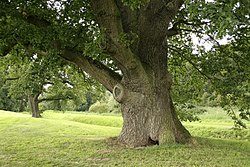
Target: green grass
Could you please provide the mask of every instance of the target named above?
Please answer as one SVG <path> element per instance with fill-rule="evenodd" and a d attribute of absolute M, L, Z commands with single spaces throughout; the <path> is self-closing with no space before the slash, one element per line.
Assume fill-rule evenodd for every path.
<path fill-rule="evenodd" d="M 49 166 L 65 167 L 70 166 L 74 167 L 91 166 L 153 166 L 176 166 L 185 167 L 202 166 L 245 167 L 250 166 L 250 134 L 249 130 L 237 131 L 238 135 L 243 136 L 239 138 L 232 129 L 227 126 L 212 126 L 195 123 L 185 123 L 188 128 L 196 137 L 197 145 L 165 145 L 133 149 L 131 148 L 126 148 L 110 144 L 106 138 L 116 136 L 120 133 L 122 118 L 119 116 L 98 115 L 94 114 L 70 112 L 62 113 L 54 112 L 50 111 L 43 114 L 43 118 L 36 119 L 32 118 L 27 114 L 0 111 L 0 167 L 35 167 L 39 166 L 44 167 Z"/>
<path fill-rule="evenodd" d="M 199 108 L 204 109 L 208 112 L 206 112 L 198 116 L 202 119 L 201 120 L 209 122 L 210 121 L 215 122 L 213 121 L 220 122 L 224 122 L 222 123 L 228 122 L 232 122 L 232 119 L 228 116 L 226 111 L 225 111 L 220 107 L 201 107 Z"/>
<path fill-rule="evenodd" d="M 47 111 L 43 113 L 43 118 L 49 119 L 64 120 L 70 121 L 83 123 L 88 124 L 105 126 L 112 127 L 122 127 L 122 117 L 119 115 L 103 115 L 85 112 L 86 113 L 78 112 L 66 112 L 66 113 L 50 111 Z"/>

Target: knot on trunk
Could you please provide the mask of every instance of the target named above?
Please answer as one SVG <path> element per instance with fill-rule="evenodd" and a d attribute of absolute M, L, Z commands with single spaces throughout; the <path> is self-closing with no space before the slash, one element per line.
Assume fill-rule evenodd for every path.
<path fill-rule="evenodd" d="M 119 102 L 122 102 L 124 95 L 124 88 L 121 84 L 117 84 L 113 89 L 113 95 L 115 100 Z"/>

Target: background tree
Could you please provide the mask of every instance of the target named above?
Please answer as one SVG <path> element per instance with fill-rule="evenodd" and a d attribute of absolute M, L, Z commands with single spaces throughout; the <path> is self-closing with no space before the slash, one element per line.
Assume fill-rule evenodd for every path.
<path fill-rule="evenodd" d="M 32 112 L 32 117 L 41 117 L 41 113 L 39 109 L 39 103 L 47 101 L 56 101 L 60 103 L 61 99 L 66 103 L 69 99 L 77 101 L 80 101 L 82 96 L 81 94 L 88 88 L 83 87 L 88 85 L 83 82 L 78 82 L 79 78 L 83 78 L 83 75 L 73 66 L 71 66 L 66 63 L 61 61 L 59 57 L 40 56 L 34 53 L 31 57 L 23 54 L 15 55 L 14 53 L 2 58 L 1 57 L 1 62 L 3 71 L 2 72 L 6 75 L 1 79 L 8 83 L 3 84 L 8 88 L 7 96 L 8 96 L 12 99 L 20 99 L 21 102 L 28 99 L 30 104 L 29 105 Z M 74 87 L 81 87 L 81 91 L 76 91 Z M 60 104 L 57 109 L 61 110 L 62 108 Z M 22 104 L 23 109 L 25 104 Z"/>
<path fill-rule="evenodd" d="M 16 57 L 11 56 L 7 56 L 3 58 L 0 58 L 0 81 L 1 79 L 0 90 L 1 97 L 0 104 L 0 108 L 5 110 L 22 112 L 23 111 L 26 109 L 27 101 L 27 97 L 24 93 L 15 95 L 15 97 L 11 96 L 11 82 L 19 79 L 19 74 L 23 72 L 24 72 L 21 64 L 19 64 L 15 66 L 14 64 L 14 62 L 18 60 L 14 58 Z"/>
<path fill-rule="evenodd" d="M 55 110 L 60 110 L 67 111 L 65 110 L 76 111 L 88 111 L 89 108 L 93 103 L 102 98 L 102 93 L 104 90 L 102 86 L 88 76 L 75 66 L 66 66 L 60 72 L 60 78 L 57 82 L 52 85 L 48 86 L 46 90 L 42 93 L 40 98 L 43 103 L 42 104 L 44 110 L 52 109 Z M 61 98 L 63 97 L 69 97 L 67 98 Z"/>
<path fill-rule="evenodd" d="M 42 52 L 57 54 L 76 65 L 97 80 L 114 95 L 115 99 L 120 103 L 124 122 L 119 141 L 130 146 L 142 146 L 160 143 L 182 143 L 193 142 L 190 133 L 183 127 L 176 114 L 170 94 L 172 80 L 168 71 L 168 59 L 177 59 L 181 57 L 193 65 L 196 69 L 210 78 L 217 78 L 206 73 L 204 63 L 210 58 L 202 45 L 193 47 L 192 34 L 202 39 L 204 37 L 210 41 L 215 41 L 222 38 L 228 34 L 239 36 L 250 31 L 238 32 L 239 29 L 248 29 L 249 24 L 248 1 L 236 1 L 238 0 L 208 2 L 204 0 L 152 0 L 138 1 L 119 0 L 63 1 L 19 1 L 1 1 L 1 23 L 0 42 L 1 54 L 5 55 L 18 43 L 27 48 L 33 47 Z M 237 42 L 236 38 L 231 40 Z M 215 47 L 214 52 L 218 53 Z"/>

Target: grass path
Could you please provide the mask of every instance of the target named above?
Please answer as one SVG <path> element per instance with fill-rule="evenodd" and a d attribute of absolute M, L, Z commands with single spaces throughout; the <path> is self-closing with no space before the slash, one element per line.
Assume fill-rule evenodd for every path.
<path fill-rule="evenodd" d="M 203 137 L 213 132 L 224 130 L 224 135 L 230 132 L 228 128 L 204 127 L 188 124 L 189 130 L 195 132 L 197 137 L 197 145 L 193 146 L 187 145 L 165 145 L 134 149 L 121 147 L 114 145 L 110 145 L 105 138 L 119 135 L 121 127 L 121 117 L 115 116 L 106 116 L 75 113 L 67 113 L 63 114 L 51 112 L 44 114 L 44 118 L 38 119 L 32 119 L 29 115 L 23 114 L 0 111 L 0 167 L 66 167 L 70 166 L 74 167 L 109 166 L 132 166 L 130 167 L 143 166 L 175 166 L 187 167 L 200 166 L 219 166 L 228 167 L 232 166 L 242 167 L 246 167 L 250 166 L 250 144 L 247 139 L 241 140 L 236 140 L 208 138 Z"/>

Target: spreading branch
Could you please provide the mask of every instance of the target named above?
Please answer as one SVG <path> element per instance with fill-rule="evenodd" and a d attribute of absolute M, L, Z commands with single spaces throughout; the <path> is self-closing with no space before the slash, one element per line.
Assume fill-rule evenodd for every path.
<path fill-rule="evenodd" d="M 191 23 L 185 20 L 182 19 L 174 23 L 172 27 L 169 29 L 168 29 L 167 33 L 167 37 L 170 37 L 180 34 L 181 31 L 185 31 L 185 29 L 181 29 L 180 26 L 182 24 L 194 27 L 204 25 L 209 23 L 211 22 L 202 21 L 198 23 Z"/>
<path fill-rule="evenodd" d="M 207 34 L 203 32 L 198 30 L 186 29 L 180 29 L 180 31 L 190 32 L 203 35 L 207 35 L 208 36 L 210 40 L 208 41 L 212 41 L 211 40 L 216 43 L 216 45 L 220 47 L 221 46 L 219 42 L 212 36 L 209 34 Z"/>
<path fill-rule="evenodd" d="M 12 77 L 8 78 L 5 78 L 4 80 L 4 84 L 8 81 L 12 81 L 17 80 L 21 77 Z"/>
<path fill-rule="evenodd" d="M 25 20 L 29 23 L 34 25 L 38 27 L 44 27 L 45 28 L 51 25 L 51 23 L 50 22 L 46 20 L 35 16 L 30 15 L 28 16 L 27 16 Z"/>
<path fill-rule="evenodd" d="M 73 63 L 78 65 L 81 69 L 89 74 L 94 78 L 102 83 L 108 90 L 112 91 L 113 87 L 118 83 L 120 82 L 121 78 L 121 76 L 113 71 L 102 63 L 96 60 L 94 60 L 90 58 L 85 57 L 82 53 L 75 50 L 71 48 L 61 48 L 60 43 L 61 42 L 57 40 L 53 40 L 52 43 L 54 48 L 62 51 L 61 57 Z M 35 17 L 37 16 L 33 16 L 26 14 L 29 16 L 27 17 L 23 17 L 23 18 L 27 23 L 32 24 L 39 28 L 41 27 L 45 28 L 50 26 L 52 24 L 47 21 L 47 20 L 40 18 Z M 29 50 L 32 51 L 32 46 L 25 44 L 24 45 L 28 51 Z M 47 55 L 47 51 L 36 51 L 40 53 L 39 54 L 43 55 Z M 7 47 L 11 49 L 13 48 L 11 47 Z"/>
<path fill-rule="evenodd" d="M 79 66 L 83 71 L 87 72 L 91 76 L 100 82 L 110 91 L 112 91 L 115 85 L 116 85 L 121 81 L 122 77 L 117 73 L 112 70 L 108 67 L 106 66 L 102 63 L 96 60 L 94 60 L 88 57 L 85 57 L 81 52 L 73 50 L 69 48 L 65 48 L 61 56 L 62 57 L 70 62 L 71 62 Z"/>
<path fill-rule="evenodd" d="M 38 103 L 40 103 L 44 101 L 52 101 L 67 100 L 71 100 L 75 98 L 68 96 L 54 96 L 52 97 L 42 98 L 38 100 Z"/>

